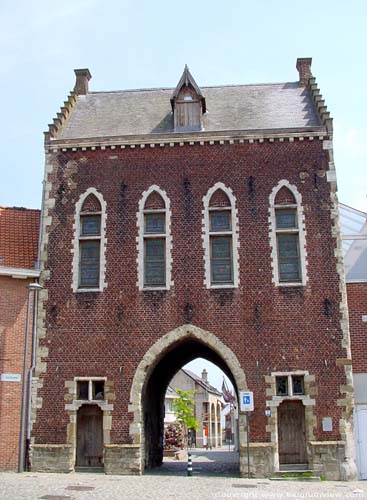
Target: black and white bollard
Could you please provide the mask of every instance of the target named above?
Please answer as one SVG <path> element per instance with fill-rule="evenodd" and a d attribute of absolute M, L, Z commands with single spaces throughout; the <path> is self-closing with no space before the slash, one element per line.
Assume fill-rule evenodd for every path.
<path fill-rule="evenodd" d="M 188 456 L 187 471 L 187 476 L 192 476 L 192 470 L 193 472 L 192 465 L 192 461 L 191 454 L 192 453 L 188 452 Z"/>

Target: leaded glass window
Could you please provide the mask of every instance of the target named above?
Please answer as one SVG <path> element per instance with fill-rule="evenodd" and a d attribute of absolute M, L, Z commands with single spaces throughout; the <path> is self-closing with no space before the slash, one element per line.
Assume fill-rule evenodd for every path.
<path fill-rule="evenodd" d="M 278 255 L 278 262 L 279 282 L 297 282 L 301 281 L 301 268 L 299 248 L 299 232 L 297 226 L 297 209 L 292 207 L 288 208 L 276 208 L 275 212 L 276 226 L 277 249 Z"/>
<path fill-rule="evenodd" d="M 296 215 L 297 213 L 295 209 L 277 209 L 276 214 L 276 228 L 279 229 L 284 229 L 293 228 L 293 229 L 297 227 Z"/>
<path fill-rule="evenodd" d="M 233 227 L 232 220 L 234 207 L 231 203 L 230 199 L 223 189 L 219 188 L 213 192 L 208 202 L 207 216 L 208 224 L 207 228 L 208 232 L 209 243 L 210 273 L 210 284 L 220 286 L 233 285 L 234 281 L 233 256 Z"/>
<path fill-rule="evenodd" d="M 143 280 L 145 288 L 154 287 L 166 287 L 166 251 L 167 237 L 166 218 L 167 216 L 165 202 L 158 192 L 152 192 L 145 202 L 145 206 L 150 208 L 144 208 L 144 229 L 143 233 L 144 247 L 144 276 Z"/>
<path fill-rule="evenodd" d="M 160 234 L 165 233 L 165 213 L 161 213 L 157 212 L 159 213 L 146 213 L 145 216 L 145 233 L 152 234 Z"/>
<path fill-rule="evenodd" d="M 299 241 L 298 234 L 278 234 L 277 237 L 278 247 L 279 275 L 280 281 L 285 281 L 292 282 L 300 280 L 300 270 L 299 247 L 298 249 Z"/>
<path fill-rule="evenodd" d="M 82 215 L 81 218 L 81 236 L 95 236 L 100 235 L 100 229 L 101 219 L 100 215 Z"/>
<path fill-rule="evenodd" d="M 90 288 L 95 289 L 100 287 L 100 263 L 101 241 L 101 211 L 90 212 L 89 206 L 93 204 L 95 197 L 90 194 L 83 206 L 82 211 L 79 216 L 80 223 L 79 240 L 79 288 Z M 95 200 L 97 205 L 97 209 L 100 209 L 99 201 Z"/>
<path fill-rule="evenodd" d="M 231 250 L 232 238 L 228 237 L 220 236 L 222 237 L 211 237 L 211 260 L 212 282 L 219 283 L 232 283 L 232 248 Z"/>
<path fill-rule="evenodd" d="M 211 211 L 210 214 L 210 231 L 215 232 L 220 231 L 230 231 L 231 229 L 230 217 L 231 213 L 229 209 L 224 211 Z"/>
<path fill-rule="evenodd" d="M 80 242 L 80 287 L 93 288 L 98 288 L 99 286 L 100 255 L 100 241 L 95 241 L 85 240 Z"/>
<path fill-rule="evenodd" d="M 165 238 L 152 238 L 145 240 L 145 285 L 152 286 L 161 286 L 165 285 Z"/>

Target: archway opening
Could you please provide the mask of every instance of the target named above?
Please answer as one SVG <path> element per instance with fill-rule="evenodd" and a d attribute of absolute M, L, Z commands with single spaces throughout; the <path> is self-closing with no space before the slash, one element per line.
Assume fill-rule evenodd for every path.
<path fill-rule="evenodd" d="M 173 379 L 177 382 L 179 375 L 191 377 L 196 383 L 203 388 L 202 394 L 210 392 L 210 384 L 200 383 L 201 373 L 192 373 L 188 370 L 181 368 L 197 358 L 202 358 L 212 363 L 222 371 L 228 378 L 233 387 L 233 392 L 237 395 L 237 388 L 236 381 L 228 365 L 218 353 L 198 339 L 191 337 L 186 337 L 175 343 L 159 356 L 154 365 L 149 369 L 142 393 L 142 402 L 144 433 L 144 469 L 151 469 L 161 465 L 163 461 L 165 436 L 164 431 L 165 409 L 165 399 L 168 388 L 175 391 L 175 387 L 169 385 Z M 215 449 L 218 458 L 219 453 L 225 442 L 223 435 L 223 418 L 221 410 L 226 405 L 220 387 L 212 387 L 213 398 L 208 397 L 195 401 L 197 417 L 208 420 L 200 421 L 199 432 L 195 434 L 195 441 L 190 443 L 202 449 L 206 448 Z M 234 469 L 238 472 L 237 460 Z M 206 416 L 204 411 L 207 406 L 208 411 Z M 181 467 L 184 471 L 184 462 Z M 185 384 L 181 387 L 185 389 Z M 235 409 L 233 404 L 233 413 Z"/>

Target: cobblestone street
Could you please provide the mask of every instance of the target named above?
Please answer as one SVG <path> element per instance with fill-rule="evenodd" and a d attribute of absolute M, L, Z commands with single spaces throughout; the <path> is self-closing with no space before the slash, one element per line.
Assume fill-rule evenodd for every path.
<path fill-rule="evenodd" d="M 137 476 L 109 476 L 102 474 L 83 473 L 57 474 L 25 473 L 20 475 L 15 473 L 2 473 L 0 477 L 1 483 L 0 500 L 188 500 L 255 499 L 282 499 L 286 500 L 307 499 L 333 499 L 356 498 L 367 499 L 367 482 L 327 482 L 274 481 L 266 479 L 254 479 L 250 480 L 220 475 L 213 477 L 206 475 L 201 475 L 201 470 L 205 473 L 205 456 L 200 455 L 200 462 L 202 469 L 197 468 L 194 477 L 185 477 L 182 468 L 184 463 L 175 464 L 171 461 L 164 465 L 160 473 Z M 208 458 L 207 465 L 210 468 L 210 462 Z"/>

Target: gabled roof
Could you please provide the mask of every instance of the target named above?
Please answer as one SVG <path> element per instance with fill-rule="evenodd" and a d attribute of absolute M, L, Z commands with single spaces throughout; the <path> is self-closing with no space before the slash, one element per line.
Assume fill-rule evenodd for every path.
<path fill-rule="evenodd" d="M 206 109 L 205 97 L 203 96 L 201 91 L 199 87 L 191 74 L 187 65 L 185 65 L 184 71 L 172 95 L 171 100 L 172 109 L 174 109 L 174 101 L 178 96 L 183 86 L 187 87 L 191 85 L 195 91 L 198 97 L 201 98 L 202 104 L 202 112 L 205 113 Z"/>
<path fill-rule="evenodd" d="M 207 111 L 202 117 L 203 127 L 201 135 L 234 131 L 253 133 L 261 131 L 289 131 L 306 132 L 315 130 L 321 132 L 325 130 L 315 106 L 310 88 L 302 86 L 297 82 L 289 83 L 203 87 L 199 90 L 205 98 Z M 73 104 L 66 118 L 58 128 L 53 128 L 53 140 L 72 141 L 79 139 L 92 139 L 96 138 L 154 136 L 174 133 L 174 122 L 171 107 L 171 98 L 176 89 L 170 88 L 131 90 L 108 92 L 92 92 L 85 95 L 72 96 Z"/>
<path fill-rule="evenodd" d="M 37 259 L 40 217 L 40 210 L 17 207 L 0 207 L 0 268 L 12 268 L 35 269 Z"/>
<path fill-rule="evenodd" d="M 182 371 L 191 378 L 199 385 L 205 389 L 207 391 L 220 397 L 222 396 L 222 392 L 221 392 L 210 384 L 206 382 L 203 381 L 201 377 L 197 375 L 193 372 L 192 371 L 182 367 Z"/>

